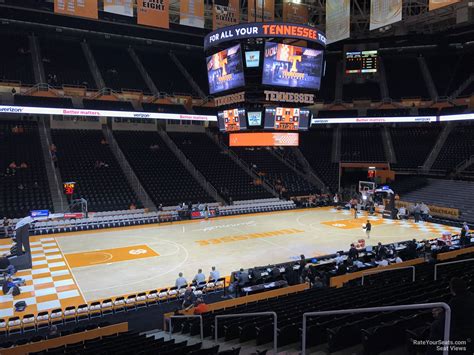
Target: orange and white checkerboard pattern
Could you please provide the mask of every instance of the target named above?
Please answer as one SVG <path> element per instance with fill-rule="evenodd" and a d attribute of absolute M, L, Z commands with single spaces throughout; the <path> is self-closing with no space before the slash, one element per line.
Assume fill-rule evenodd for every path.
<path fill-rule="evenodd" d="M 435 223 L 419 221 L 421 222 L 415 224 L 414 220 L 395 220 L 382 218 L 380 215 L 368 216 L 366 212 L 360 212 L 358 215 L 359 219 L 363 222 L 365 218 L 374 221 L 380 221 L 381 224 L 396 225 L 403 228 L 412 228 L 419 231 L 423 232 L 432 233 L 434 238 L 440 236 L 444 232 L 449 232 L 452 234 L 456 234 L 460 233 L 460 228 L 443 225 Z M 331 209 L 330 212 L 341 214 L 347 216 L 353 216 L 354 212 L 347 210 L 343 210 Z"/>
<path fill-rule="evenodd" d="M 39 312 L 59 308 L 63 309 L 67 306 L 74 305 L 78 305 L 84 303 L 84 299 L 62 254 L 56 242 L 55 238 L 45 236 L 45 237 L 34 238 L 30 241 L 32 256 L 32 269 L 18 271 L 14 277 L 20 277 L 26 280 L 26 284 L 20 288 L 21 294 L 17 296 L 5 295 L 0 295 L 0 318 L 10 317 L 15 315 L 36 314 Z M 27 305 L 26 310 L 18 314 L 14 313 L 14 303 L 20 301 L 25 301 Z M 0 254 L 9 251 L 10 244 L 0 245 Z"/>

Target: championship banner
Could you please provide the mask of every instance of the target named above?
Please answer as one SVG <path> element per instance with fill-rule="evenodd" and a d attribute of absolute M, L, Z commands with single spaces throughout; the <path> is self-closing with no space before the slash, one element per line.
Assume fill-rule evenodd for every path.
<path fill-rule="evenodd" d="M 350 0 L 326 0 L 326 34 L 328 43 L 336 42 L 350 37 Z"/>
<path fill-rule="evenodd" d="M 112 13 L 125 16 L 134 17 L 134 6 L 135 0 L 104 0 L 104 12 Z"/>
<path fill-rule="evenodd" d="M 204 28 L 204 22 L 205 24 L 204 15 L 204 0 L 180 0 L 180 24 L 183 25 L 201 28 Z"/>
<path fill-rule="evenodd" d="M 439 8 L 457 3 L 460 0 L 429 0 L 429 11 L 435 10 Z"/>
<path fill-rule="evenodd" d="M 274 0 L 248 0 L 248 22 L 274 22 L 275 5 Z M 263 12 L 263 18 L 261 17 Z"/>
<path fill-rule="evenodd" d="M 283 7 L 283 22 L 295 23 L 306 24 L 308 23 L 309 19 L 308 9 L 306 5 L 297 3 L 284 2 Z"/>
<path fill-rule="evenodd" d="M 402 20 L 402 0 L 371 0 L 370 25 L 370 30 L 379 29 L 377 28 L 383 27 Z"/>
<path fill-rule="evenodd" d="M 94 19 L 98 19 L 98 0 L 54 0 L 54 12 L 58 14 L 75 16 L 89 18 Z"/>
<path fill-rule="evenodd" d="M 145 25 L 153 27 L 165 28 L 168 29 L 169 27 L 169 0 L 138 0 L 137 9 L 137 23 L 141 25 Z"/>
<path fill-rule="evenodd" d="M 240 4 L 239 0 L 214 0 L 213 9 L 213 30 L 237 24 L 240 22 Z"/>

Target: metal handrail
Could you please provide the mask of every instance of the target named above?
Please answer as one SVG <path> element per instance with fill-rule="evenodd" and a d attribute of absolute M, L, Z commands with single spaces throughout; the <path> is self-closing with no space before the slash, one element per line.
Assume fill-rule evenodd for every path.
<path fill-rule="evenodd" d="M 215 316 L 215 338 L 214 340 L 216 344 L 218 341 L 218 319 L 225 318 L 251 317 L 260 316 L 269 316 L 269 315 L 273 316 L 274 320 L 273 330 L 274 334 L 273 345 L 274 350 L 274 354 L 277 354 L 278 350 L 277 334 L 277 316 L 276 312 L 273 312 L 270 311 L 266 312 L 261 312 L 245 313 L 237 314 L 219 315 Z"/>
<path fill-rule="evenodd" d="M 173 331 L 172 323 L 172 319 L 181 318 L 199 318 L 200 322 L 200 337 L 202 342 L 204 337 L 203 328 L 203 319 L 201 315 L 175 315 L 177 316 L 172 316 L 168 318 L 166 318 L 166 320 L 169 324 L 169 332 L 170 340 L 172 337 L 172 329 Z"/>
<path fill-rule="evenodd" d="M 437 264 L 435 264 L 434 269 L 434 279 L 436 282 L 437 278 L 437 269 L 438 267 L 447 265 L 461 263 L 470 261 L 474 261 L 474 258 L 470 258 L 468 259 L 455 261 L 443 263 Z"/>
<path fill-rule="evenodd" d="M 413 270 L 412 277 L 412 282 L 415 282 L 415 267 L 413 266 L 404 266 L 406 267 L 401 267 L 388 269 L 384 270 L 384 269 L 369 271 L 363 273 L 362 276 L 361 285 L 364 285 L 364 277 L 367 275 L 381 273 L 391 271 L 401 270 L 404 269 L 411 269 Z"/>
<path fill-rule="evenodd" d="M 303 313 L 302 338 L 302 350 L 301 355 L 306 355 L 306 337 L 307 319 L 308 317 L 328 315 L 355 313 L 371 313 L 389 311 L 424 309 L 442 308 L 445 310 L 443 355 L 448 355 L 448 346 L 450 334 L 451 322 L 451 309 L 448 304 L 441 302 L 434 303 L 430 303 L 407 305 L 377 307 L 361 308 L 337 310 L 312 312 Z"/>

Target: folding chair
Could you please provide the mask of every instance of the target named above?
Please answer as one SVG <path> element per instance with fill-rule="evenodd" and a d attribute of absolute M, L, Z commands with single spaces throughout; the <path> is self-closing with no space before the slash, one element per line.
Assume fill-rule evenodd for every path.
<path fill-rule="evenodd" d="M 63 318 L 63 314 L 62 309 L 54 309 L 51 311 L 50 320 L 50 324 L 53 325 L 62 325 L 64 322 Z"/>
<path fill-rule="evenodd" d="M 100 302 L 95 301 L 97 302 L 92 302 L 89 306 L 89 315 L 90 319 L 94 318 L 98 318 L 102 317 L 101 306 Z"/>
<path fill-rule="evenodd" d="M 22 317 L 22 327 L 23 333 L 26 333 L 32 331 L 36 331 L 36 329 L 35 316 L 32 314 L 28 314 Z"/>
<path fill-rule="evenodd" d="M 63 319 L 65 324 L 72 323 L 76 323 L 77 321 L 77 311 L 75 306 L 69 306 L 65 308 L 64 315 Z"/>

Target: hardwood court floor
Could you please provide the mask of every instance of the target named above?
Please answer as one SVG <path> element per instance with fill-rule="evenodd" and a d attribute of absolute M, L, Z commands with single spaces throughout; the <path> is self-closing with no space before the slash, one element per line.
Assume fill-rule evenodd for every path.
<path fill-rule="evenodd" d="M 29 306 L 23 314 L 62 307 L 174 285 L 180 271 L 190 283 L 198 268 L 202 268 L 207 277 L 212 266 L 216 266 L 222 277 L 241 267 L 251 267 L 297 260 L 302 253 L 309 257 L 333 253 L 338 250 L 347 250 L 351 243 L 366 236 L 361 226 L 368 218 L 362 215 L 355 221 L 349 211 L 337 211 L 331 208 L 308 209 L 217 218 L 206 220 L 176 222 L 171 224 L 139 226 L 31 237 L 33 257 L 33 269 L 18 272 L 28 280 L 19 297 L 0 296 L 0 317 L 13 316 L 13 303 L 20 299 L 26 299 Z M 385 220 L 375 216 L 370 218 L 374 227 L 368 245 L 401 241 L 414 238 L 421 239 L 439 237 L 444 230 L 459 232 L 454 228 L 428 223 L 416 224 L 412 222 Z M 9 245 L 2 245 L 0 249 L 7 249 Z"/>

